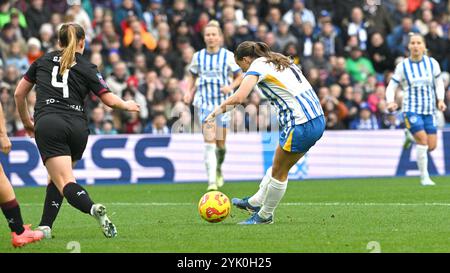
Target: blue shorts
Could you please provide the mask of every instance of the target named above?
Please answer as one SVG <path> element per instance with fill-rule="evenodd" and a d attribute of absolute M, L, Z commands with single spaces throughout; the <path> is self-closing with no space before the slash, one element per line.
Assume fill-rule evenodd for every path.
<path fill-rule="evenodd" d="M 280 137 L 279 144 L 283 150 L 288 152 L 301 153 L 306 153 L 322 136 L 325 129 L 325 121 L 324 116 L 319 116 L 303 124 L 297 125 L 287 128 L 280 133 Z"/>
<path fill-rule="evenodd" d="M 216 117 L 216 124 L 225 128 L 230 124 L 231 116 L 231 112 L 227 112 L 225 113 L 220 115 Z M 198 108 L 195 109 L 198 110 L 198 116 L 201 123 L 202 124 L 206 123 L 205 122 L 205 120 L 209 114 L 213 112 L 211 109 L 211 111 L 206 109 Z"/>
<path fill-rule="evenodd" d="M 407 129 L 413 134 L 423 130 L 428 134 L 436 134 L 437 130 L 436 119 L 434 115 L 428 115 L 418 114 L 410 112 L 403 113 L 404 117 L 405 123 Z"/>

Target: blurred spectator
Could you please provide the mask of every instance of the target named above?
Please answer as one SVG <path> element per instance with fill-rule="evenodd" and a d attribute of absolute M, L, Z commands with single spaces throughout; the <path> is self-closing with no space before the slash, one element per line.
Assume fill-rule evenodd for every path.
<path fill-rule="evenodd" d="M 301 51 L 303 57 L 308 57 L 312 56 L 313 52 L 313 45 L 316 41 L 316 39 L 313 35 L 313 27 L 310 22 L 306 22 L 304 23 L 303 24 L 303 32 L 299 40 L 300 45 L 300 53 Z"/>
<path fill-rule="evenodd" d="M 324 51 L 325 55 L 327 58 L 331 56 L 342 56 L 343 54 L 343 44 L 341 39 L 337 34 L 331 22 L 332 21 L 324 21 L 321 30 L 318 36 L 318 41 L 322 42 L 324 46 Z"/>
<path fill-rule="evenodd" d="M 394 27 L 394 23 L 392 20 L 392 16 L 384 5 L 382 5 L 376 0 L 366 0 L 363 8 L 365 15 L 367 23 L 368 21 L 369 31 L 372 32 L 378 32 L 384 37 L 392 31 Z"/>
<path fill-rule="evenodd" d="M 392 113 L 386 112 L 388 113 L 382 113 L 382 117 L 381 128 L 384 129 L 399 129 L 404 128 L 404 127 L 401 121 L 401 118 L 399 118 L 397 113 Z"/>
<path fill-rule="evenodd" d="M 380 32 L 376 32 L 371 35 L 368 51 L 368 55 L 371 61 L 376 72 L 381 74 L 388 70 L 394 70 L 394 62 L 393 57 L 389 48 L 385 42 L 383 37 Z"/>
<path fill-rule="evenodd" d="M 29 39 L 27 43 L 28 49 L 27 55 L 29 64 L 31 64 L 36 60 L 41 57 L 44 53 L 41 49 L 41 43 L 39 40 L 39 39 L 33 37 Z"/>
<path fill-rule="evenodd" d="M 123 31 L 123 28 L 122 30 L 123 25 L 126 21 L 127 17 L 132 16 L 136 16 L 140 22 L 143 18 L 142 13 L 142 11 L 136 4 L 137 1 L 131 0 L 123 0 L 120 6 L 114 12 L 114 23 L 117 31 L 119 31 L 122 35 Z M 151 1 L 154 2 L 158 2 L 156 1 Z"/>
<path fill-rule="evenodd" d="M 11 6 L 11 4 L 9 0 L 0 0 L 0 28 L 3 28 L 6 24 L 11 22 L 11 18 L 13 15 L 18 17 L 18 20 L 20 27 L 26 28 L 27 24 L 26 19 L 22 12 L 15 8 Z"/>
<path fill-rule="evenodd" d="M 67 11 L 66 10 L 66 15 L 74 17 L 73 18 L 73 22 L 77 23 L 83 27 L 85 31 L 85 38 L 88 43 L 93 39 L 94 35 L 94 31 L 92 25 L 91 20 L 87 12 L 82 8 L 81 3 L 82 5 L 81 0 L 68 0 L 69 7 Z"/>
<path fill-rule="evenodd" d="M 128 73 L 126 64 L 123 62 L 117 62 L 113 67 L 113 73 L 109 76 L 106 78 L 106 82 L 111 91 L 115 94 L 120 97 L 122 97 L 122 93 L 125 89 L 127 87 L 127 83 L 126 81 L 128 77 Z"/>
<path fill-rule="evenodd" d="M 290 10 L 285 13 L 283 17 L 283 21 L 290 25 L 293 23 L 294 19 L 294 14 L 296 13 L 301 14 L 301 18 L 302 22 L 307 22 L 311 23 L 312 27 L 314 28 L 316 24 L 316 20 L 314 15 L 312 11 L 306 8 L 305 9 L 304 0 L 293 0 L 292 7 Z"/>
<path fill-rule="evenodd" d="M 342 130 L 346 128 L 341 120 L 340 121 L 337 114 L 335 113 L 337 112 L 330 112 L 326 118 L 326 129 L 329 130 Z"/>
<path fill-rule="evenodd" d="M 408 9 L 407 0 L 397 0 L 396 3 L 395 9 L 393 13 L 392 19 L 394 23 L 395 27 L 396 26 L 400 25 L 404 17 L 408 17 L 410 14 L 408 13 Z"/>
<path fill-rule="evenodd" d="M 364 14 L 361 8 L 359 7 L 354 7 L 351 12 L 351 20 L 348 26 L 347 31 L 348 36 L 356 36 L 358 39 L 359 44 L 358 45 L 362 50 L 366 50 L 367 49 L 368 37 L 368 28 L 369 24 L 365 21 Z"/>
<path fill-rule="evenodd" d="M 409 33 L 412 32 L 419 33 L 419 30 L 413 24 L 412 17 L 408 16 L 402 18 L 401 25 L 395 27 L 392 33 L 387 36 L 387 43 L 389 47 L 395 56 L 406 56 L 407 49 L 407 45 L 409 40 Z"/>
<path fill-rule="evenodd" d="M 12 43 L 16 42 L 20 44 L 20 47 L 22 52 L 26 52 L 26 45 L 24 39 L 16 35 L 13 25 L 10 23 L 6 23 L 3 27 L 0 34 L 0 52 L 3 58 L 8 58 L 9 56 L 9 48 Z"/>
<path fill-rule="evenodd" d="M 421 15 L 422 16 L 414 21 L 414 25 L 416 26 L 419 31 L 421 35 L 425 36 L 429 31 L 429 25 L 433 19 L 433 14 L 431 10 L 424 10 Z M 441 34 L 442 36 L 442 31 Z"/>
<path fill-rule="evenodd" d="M 375 71 L 372 64 L 368 58 L 362 56 L 362 52 L 359 47 L 355 47 L 351 49 L 350 58 L 347 58 L 346 63 L 346 69 L 353 79 L 358 82 L 364 82 L 370 75 L 374 75 Z"/>
<path fill-rule="evenodd" d="M 167 16 L 169 21 L 171 25 L 177 25 L 178 23 L 191 17 L 193 11 L 191 6 L 187 5 L 187 1 L 185 0 L 174 0 L 173 3 L 172 7 L 168 8 L 167 12 Z"/>
<path fill-rule="evenodd" d="M 379 112 L 378 109 L 379 103 L 383 101 L 385 101 L 385 87 L 383 83 L 379 83 L 376 87 L 375 92 L 369 94 L 367 98 L 367 102 L 370 109 L 373 113 Z"/>
<path fill-rule="evenodd" d="M 300 57 L 299 50 L 296 42 L 290 42 L 284 47 L 283 54 L 287 56 L 290 56 L 293 61 L 294 64 L 296 65 L 300 65 Z"/>
<path fill-rule="evenodd" d="M 282 21 L 281 21 L 278 26 L 278 31 L 276 35 L 276 42 L 278 46 L 277 47 L 281 49 L 285 48 L 287 44 L 292 43 L 298 44 L 297 43 L 297 38 L 289 32 L 289 26 L 286 22 Z M 251 37 L 247 37 L 246 40 L 251 40 Z M 238 40 L 238 44 L 240 43 Z"/>
<path fill-rule="evenodd" d="M 271 32 L 276 33 L 278 30 L 278 26 L 281 20 L 281 12 L 279 8 L 275 6 L 271 6 L 269 10 L 269 13 L 266 20 L 267 24 L 268 25 Z"/>
<path fill-rule="evenodd" d="M 292 24 L 289 25 L 289 30 L 297 39 L 300 43 L 303 35 L 303 22 L 301 18 L 301 14 L 299 13 L 294 13 L 293 21 Z M 258 28 L 258 30 L 260 26 L 264 26 L 266 25 L 260 24 Z M 306 24 L 308 24 L 312 27 L 311 23 L 307 23 L 306 21 Z"/>
<path fill-rule="evenodd" d="M 331 65 L 324 54 L 325 54 L 324 49 L 322 42 L 315 42 L 314 45 L 313 51 L 313 55 L 309 58 L 305 58 L 303 63 L 303 67 L 305 71 L 307 75 L 313 67 L 319 70 L 319 76 L 322 81 L 324 81 L 329 75 L 332 69 Z"/>
<path fill-rule="evenodd" d="M 14 28 L 14 30 L 17 36 L 22 38 L 25 40 L 29 38 L 30 37 L 30 33 L 28 28 L 26 27 L 28 26 L 23 26 L 20 24 L 19 15 L 18 11 L 16 10 L 12 12 L 10 16 L 10 22 Z"/>
<path fill-rule="evenodd" d="M 363 103 L 360 108 L 359 115 L 357 118 L 350 123 L 350 129 L 365 130 L 375 130 L 380 129 L 380 125 L 375 115 L 373 115 L 368 104 L 367 103 Z"/>
<path fill-rule="evenodd" d="M 135 34 L 140 34 L 143 43 L 147 48 L 147 49 L 151 51 L 155 50 L 156 46 L 157 46 L 156 41 L 156 40 L 152 35 L 151 33 L 147 32 L 147 31 L 144 25 L 134 16 L 129 20 L 127 25 L 124 31 L 123 43 L 125 47 L 128 47 L 133 41 L 135 37 Z"/>
<path fill-rule="evenodd" d="M 46 0 L 45 3 L 46 6 L 49 7 L 49 10 L 51 14 L 65 14 L 68 8 L 68 5 L 67 0 Z"/>
<path fill-rule="evenodd" d="M 114 135 L 118 134 L 117 130 L 114 128 L 114 124 L 112 120 L 110 119 L 106 119 L 103 123 L 101 130 L 101 134 L 108 135 Z"/>
<path fill-rule="evenodd" d="M 54 50 L 54 44 L 57 42 L 54 36 L 54 33 L 52 25 L 48 23 L 44 23 L 43 25 L 42 23 L 39 33 L 39 38 L 41 42 L 41 48 L 44 53 L 49 52 Z"/>
<path fill-rule="evenodd" d="M 102 131 L 105 113 L 103 107 L 99 106 L 92 110 L 91 116 L 91 120 L 88 126 L 91 135 L 92 134 L 102 134 Z"/>
<path fill-rule="evenodd" d="M 28 8 L 25 13 L 26 20 L 28 24 L 28 28 L 32 37 L 39 37 L 39 32 L 41 27 L 44 23 L 48 23 L 50 20 L 50 13 L 47 8 L 48 7 L 44 5 L 44 0 L 32 0 L 30 1 L 30 5 Z"/>
<path fill-rule="evenodd" d="M 236 32 L 234 36 L 234 45 L 236 46 L 245 41 L 252 40 L 254 39 L 253 35 L 251 34 L 249 29 L 248 26 L 248 21 L 245 19 L 242 20 L 237 22 L 236 26 L 237 28 Z M 277 37 L 278 42 L 279 40 L 279 38 L 281 37 Z M 281 48 L 282 48 L 281 44 L 280 47 Z"/>
<path fill-rule="evenodd" d="M 450 48 L 447 48 L 447 41 L 439 35 L 439 24 L 435 21 L 431 21 L 429 25 L 429 30 L 428 34 L 424 37 L 426 44 L 427 50 L 427 55 L 436 59 L 441 65 L 441 69 L 444 68 L 444 70 L 446 65 L 445 60 L 446 55 L 450 49 Z"/>
<path fill-rule="evenodd" d="M 143 131 L 143 133 L 150 134 L 167 134 L 171 133 L 167 125 L 167 119 L 164 113 L 159 112 L 154 114 L 152 121 L 147 124 Z"/>
<path fill-rule="evenodd" d="M 17 41 L 11 44 L 10 50 L 9 57 L 5 59 L 5 62 L 6 66 L 14 66 L 18 69 L 21 74 L 26 74 L 24 73 L 28 70 L 29 64 L 27 57 L 21 52 L 21 47 L 20 43 Z"/>

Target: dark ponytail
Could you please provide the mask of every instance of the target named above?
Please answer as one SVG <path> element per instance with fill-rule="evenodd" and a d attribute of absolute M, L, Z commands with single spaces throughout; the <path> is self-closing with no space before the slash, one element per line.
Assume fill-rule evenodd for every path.
<path fill-rule="evenodd" d="M 270 48 L 266 43 L 260 42 L 245 41 L 238 46 L 236 50 L 236 59 L 239 60 L 247 56 L 253 58 L 265 57 L 267 59 L 267 63 L 274 63 L 276 70 L 280 71 L 286 69 L 292 64 L 292 60 L 288 57 L 276 52 L 272 52 Z"/>
<path fill-rule="evenodd" d="M 69 23 L 62 25 L 59 31 L 59 42 L 61 47 L 63 48 L 61 56 L 60 73 L 62 75 L 72 66 L 75 61 L 75 56 L 77 45 L 80 40 L 85 39 L 85 33 L 82 27 L 77 24 Z"/>

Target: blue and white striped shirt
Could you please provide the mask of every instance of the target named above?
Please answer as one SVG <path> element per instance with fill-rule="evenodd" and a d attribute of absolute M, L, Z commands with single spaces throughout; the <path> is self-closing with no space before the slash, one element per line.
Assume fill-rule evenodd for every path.
<path fill-rule="evenodd" d="M 218 52 L 213 54 L 209 53 L 204 49 L 194 53 L 189 69 L 191 73 L 198 77 L 196 85 L 197 85 L 197 92 L 196 92 L 193 104 L 200 108 L 212 111 L 217 106 L 218 106 L 232 94 L 230 93 L 226 95 L 219 91 L 221 87 L 229 85 L 234 74 L 240 71 L 240 67 L 236 63 L 232 52 L 224 48 L 220 48 Z"/>
<path fill-rule="evenodd" d="M 434 114 L 436 109 L 436 86 L 435 81 L 440 76 L 441 70 L 438 62 L 434 58 L 424 55 L 420 61 L 413 61 L 409 58 L 405 59 L 397 65 L 394 74 L 391 79 L 398 84 L 400 84 L 403 91 L 403 103 L 402 108 L 403 112 L 412 112 L 418 114 L 423 114 L 427 115 Z"/>
<path fill-rule="evenodd" d="M 281 127 L 289 127 L 305 123 L 324 114 L 318 98 L 312 87 L 297 66 L 293 64 L 288 68 L 281 71 L 277 71 L 272 63 L 267 63 L 265 57 L 261 57 L 253 61 L 245 75 L 254 75 L 258 76 L 258 87 L 261 91 L 276 108 L 278 113 L 278 120 Z"/>

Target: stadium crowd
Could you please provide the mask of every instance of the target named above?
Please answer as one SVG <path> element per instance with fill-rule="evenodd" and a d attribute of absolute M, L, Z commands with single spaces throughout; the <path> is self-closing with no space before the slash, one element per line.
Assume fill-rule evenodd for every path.
<path fill-rule="evenodd" d="M 119 113 L 104 105 L 93 94 L 86 103 L 91 134 L 144 133 L 158 134 L 199 131 L 193 107 L 183 103 L 183 96 L 186 89 L 185 75 L 194 52 L 204 47 L 201 31 L 210 19 L 217 19 L 222 26 L 224 46 L 232 51 L 244 40 L 264 41 L 275 51 L 291 56 L 294 62 L 299 65 L 319 96 L 326 115 L 327 129 L 383 129 L 404 128 L 401 113 L 389 113 L 386 109 L 385 90 L 396 64 L 408 55 L 406 45 L 409 31 L 421 33 L 425 38 L 429 55 L 434 57 L 441 65 L 446 88 L 447 111 L 438 117 L 440 127 L 450 126 L 450 94 L 449 81 L 450 53 L 450 2 L 446 0 L 246 0 L 173 0 L 169 1 L 153 0 L 29 0 L 0 0 L 0 99 L 7 118 L 8 136 L 24 136 L 25 131 L 15 108 L 13 93 L 17 84 L 32 62 L 47 52 L 58 48 L 56 34 L 60 23 L 71 21 L 77 22 L 85 28 L 87 45 L 85 54 L 98 68 L 111 91 L 125 99 L 134 98 L 141 106 L 141 113 Z M 273 119 L 265 101 L 256 91 L 248 97 L 246 112 L 234 110 L 231 127 L 233 131 L 266 130 Z M 28 97 L 29 110 L 32 114 L 36 96 L 34 90 Z"/>

